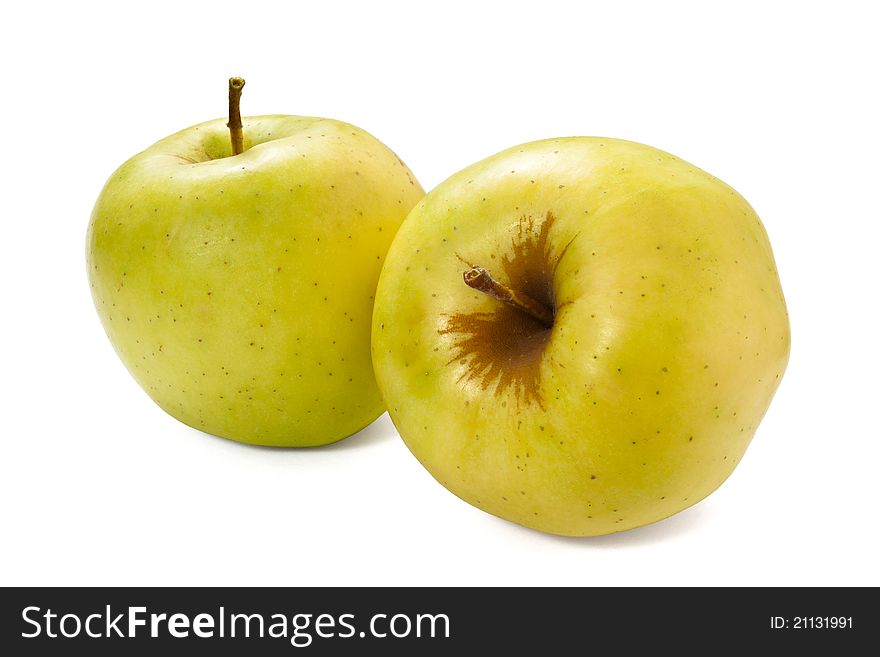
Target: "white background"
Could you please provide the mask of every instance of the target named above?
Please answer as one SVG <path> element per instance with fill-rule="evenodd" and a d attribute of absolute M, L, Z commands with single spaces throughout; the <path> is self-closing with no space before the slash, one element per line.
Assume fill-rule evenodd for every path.
<path fill-rule="evenodd" d="M 2 201 L 2 398 L 0 474 L 0 584 L 217 585 L 740 585 L 880 585 L 877 472 L 880 467 L 878 309 L 880 302 L 878 182 L 878 43 L 872 3 L 750 2 L 529 2 L 275 2 L 21 3 L 4 12 L 0 122 Z M 146 397 L 117 359 L 92 308 L 84 267 L 84 237 L 91 208 L 106 178 L 124 160 L 166 134 L 225 113 L 228 76 L 245 76 L 244 114 L 283 113 L 328 116 L 359 124 L 394 148 L 429 190 L 450 174 L 505 147 L 540 138 L 586 134 L 620 137 L 651 144 L 685 158 L 735 186 L 759 212 L 772 239 L 794 330 L 791 362 L 779 392 L 741 465 L 722 488 L 698 506 L 653 526 L 603 538 L 571 539 L 548 536 L 496 519 L 460 501 L 434 481 L 409 453 L 386 417 L 343 444 L 305 451 L 253 448 L 198 433 L 167 416 Z"/>

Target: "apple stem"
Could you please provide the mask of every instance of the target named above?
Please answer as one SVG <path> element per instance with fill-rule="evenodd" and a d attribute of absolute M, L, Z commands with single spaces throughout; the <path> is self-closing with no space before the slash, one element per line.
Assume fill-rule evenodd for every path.
<path fill-rule="evenodd" d="M 479 266 L 474 265 L 463 273 L 464 282 L 470 287 L 508 304 L 528 314 L 548 328 L 553 326 L 553 313 L 552 309 L 543 304 L 496 281 L 487 270 Z"/>
<path fill-rule="evenodd" d="M 228 114 L 229 118 L 227 125 L 229 129 L 230 133 L 232 148 L 232 154 L 237 155 L 243 152 L 243 140 L 242 125 L 240 111 L 240 100 L 243 88 L 245 84 L 245 80 L 240 77 L 233 77 L 229 79 L 229 110 Z"/>

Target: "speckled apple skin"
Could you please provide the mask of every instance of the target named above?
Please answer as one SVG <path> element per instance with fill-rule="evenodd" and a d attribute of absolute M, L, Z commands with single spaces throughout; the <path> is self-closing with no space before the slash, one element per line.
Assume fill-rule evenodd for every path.
<path fill-rule="evenodd" d="M 458 172 L 429 193 L 409 215 L 392 245 L 380 279 L 373 321 L 373 362 L 394 423 L 411 451 L 438 481 L 462 499 L 494 515 L 541 531 L 574 536 L 600 535 L 630 529 L 665 518 L 703 499 L 724 482 L 740 461 L 779 384 L 789 356 L 789 320 L 768 238 L 756 213 L 733 188 L 687 162 L 654 148 L 626 141 L 586 137 L 547 140 L 512 148 Z M 508 362 L 518 362 L 511 344 L 477 353 L 468 318 L 490 318 L 499 312 L 499 302 L 462 284 L 462 271 L 474 263 L 505 279 L 502 263 L 524 239 L 538 240 L 548 218 L 546 258 L 556 315 L 533 376 L 503 377 Z"/>
<path fill-rule="evenodd" d="M 282 446 L 322 445 L 349 436 L 374 420 L 385 408 L 374 380 L 370 359 L 370 323 L 376 283 L 391 240 L 403 219 L 424 193 L 410 171 L 393 152 L 369 134 L 352 125 L 329 119 L 277 115 L 244 118 L 245 152 L 233 157 L 224 119 L 197 125 L 162 140 L 122 165 L 107 182 L 95 206 L 87 234 L 87 267 L 93 298 L 107 335 L 129 371 L 154 401 L 175 418 L 205 432 L 248 443 Z"/>

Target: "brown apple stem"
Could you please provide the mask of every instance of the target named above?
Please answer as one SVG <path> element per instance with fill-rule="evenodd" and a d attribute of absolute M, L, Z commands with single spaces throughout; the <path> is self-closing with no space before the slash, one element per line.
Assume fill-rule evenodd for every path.
<path fill-rule="evenodd" d="M 543 304 L 496 281 L 487 270 L 479 266 L 474 265 L 463 273 L 464 282 L 470 287 L 508 304 L 529 315 L 549 328 L 553 326 L 553 313 L 552 309 Z"/>
<path fill-rule="evenodd" d="M 232 147 L 232 154 L 236 155 L 243 152 L 243 140 L 242 125 L 240 111 L 240 100 L 243 88 L 245 84 L 245 80 L 240 77 L 233 77 L 229 79 L 229 109 L 228 113 L 229 119 L 227 126 L 229 128 Z"/>

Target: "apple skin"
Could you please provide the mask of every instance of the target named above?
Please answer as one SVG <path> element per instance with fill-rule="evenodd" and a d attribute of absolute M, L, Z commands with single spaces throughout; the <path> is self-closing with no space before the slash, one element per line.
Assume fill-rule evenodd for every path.
<path fill-rule="evenodd" d="M 739 463 L 778 386 L 789 356 L 789 321 L 772 253 L 764 228 L 750 205 L 728 185 L 684 161 L 652 147 L 614 139 L 579 137 L 541 141 L 512 148 L 458 172 L 429 193 L 410 214 L 393 241 L 380 278 L 374 311 L 372 344 L 374 369 L 393 422 L 412 453 L 442 485 L 477 508 L 527 527 L 560 535 L 587 536 L 618 532 L 663 519 L 698 502 L 718 487 Z M 506 285 L 539 295 L 544 284 L 556 313 L 552 328 L 547 331 L 516 310 L 463 284 L 461 274 L 472 264 L 481 265 Z"/>
<path fill-rule="evenodd" d="M 158 405 L 180 421 L 211 434 L 259 445 L 302 446 L 328 444 L 357 432 L 384 411 L 370 363 L 370 322 L 376 282 L 388 247 L 402 220 L 424 193 L 410 171 L 392 151 L 362 129 L 331 119 L 273 115 L 244 118 L 244 152 L 232 157 L 229 134 L 223 118 L 197 125 L 164 139 L 127 161 L 108 180 L 94 208 L 87 234 L 87 266 L 93 298 L 108 337 L 131 374 Z"/>

